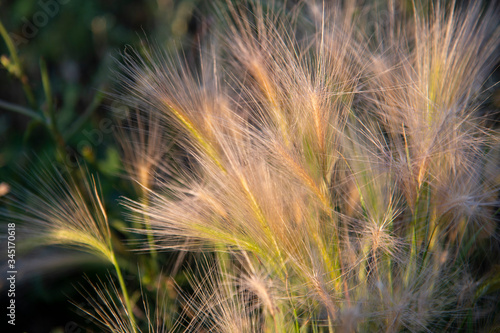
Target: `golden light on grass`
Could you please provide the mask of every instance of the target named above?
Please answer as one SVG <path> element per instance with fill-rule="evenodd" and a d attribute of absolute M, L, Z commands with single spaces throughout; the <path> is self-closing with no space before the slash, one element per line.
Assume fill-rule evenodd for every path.
<path fill-rule="evenodd" d="M 444 300 L 447 290 L 439 279 L 445 276 L 451 286 L 460 284 L 464 263 L 452 262 L 460 250 L 460 246 L 478 231 L 476 208 L 495 205 L 487 199 L 492 187 L 479 178 L 471 178 L 485 157 L 483 148 L 494 142 L 480 119 L 474 115 L 477 105 L 474 92 L 486 78 L 494 50 L 498 49 L 497 31 L 492 30 L 492 12 L 480 13 L 478 4 L 465 11 L 437 6 L 422 16 L 420 4 L 415 4 L 415 18 L 400 22 L 391 15 L 391 31 L 377 31 L 381 44 L 374 50 L 355 26 L 365 27 L 360 19 L 339 19 L 336 6 L 312 11 L 317 30 L 301 40 L 293 19 L 260 3 L 253 3 L 250 10 L 229 4 L 229 14 L 223 15 L 228 33 L 220 44 L 227 46 L 229 55 L 213 55 L 216 68 L 212 73 L 203 72 L 203 80 L 182 77 L 191 96 L 177 95 L 179 80 L 167 94 L 169 99 L 198 101 L 208 98 L 202 82 L 218 82 L 214 96 L 227 93 L 224 118 L 213 115 L 214 109 L 181 107 L 183 114 L 189 114 L 189 122 L 169 105 L 170 116 L 178 120 L 189 141 L 199 141 L 198 147 L 181 142 L 197 161 L 192 174 L 184 174 L 181 186 L 164 183 L 168 198 L 158 191 L 147 208 L 130 202 L 129 207 L 149 216 L 160 247 L 178 248 L 183 237 L 194 239 L 185 250 L 222 249 L 253 254 L 251 267 L 260 267 L 283 295 L 269 294 L 260 280 L 250 277 L 246 281 L 272 317 L 268 330 L 284 330 L 321 326 L 333 331 L 341 327 L 351 327 L 361 331 L 379 328 L 387 331 L 418 330 L 433 324 L 453 299 Z M 134 93 L 161 101 L 164 93 L 131 85 Z M 170 68 L 156 79 L 159 86 L 173 85 Z M 205 118 L 210 121 L 210 133 L 204 134 L 193 128 Z M 147 75 L 139 64 L 134 66 L 133 82 Z M 453 323 L 466 310 L 456 307 L 454 313 L 446 314 Z M 223 90 L 223 74 L 236 88 Z M 165 109 L 153 107 L 152 112 L 164 114 Z M 188 73 L 181 63 L 175 72 Z M 208 160 L 213 158 L 217 150 L 216 167 Z M 406 311 L 416 311 L 413 319 Z"/>
<path fill-rule="evenodd" d="M 100 257 L 112 264 L 115 270 L 125 299 L 124 302 L 128 310 L 128 319 L 135 332 L 135 319 L 131 310 L 132 306 L 130 301 L 121 270 L 113 249 L 112 236 L 105 207 L 100 196 L 98 183 L 84 171 L 80 169 L 81 185 L 79 186 L 69 171 L 65 175 L 54 167 L 46 167 L 34 170 L 26 177 L 31 186 L 31 189 L 16 187 L 16 197 L 11 198 L 11 204 L 20 210 L 16 212 L 12 212 L 7 215 L 12 219 L 22 223 L 22 228 L 31 245 L 58 245 L 81 250 Z"/>
<path fill-rule="evenodd" d="M 128 58 L 126 65 L 132 68 L 129 91 L 136 95 L 136 103 L 144 103 L 179 129 L 181 137 L 175 139 L 195 161 L 192 171 L 163 184 L 154 192 L 148 207 L 128 200 L 129 208 L 148 216 L 159 248 L 171 249 L 228 251 L 234 260 L 251 271 L 241 273 L 266 314 L 260 317 L 264 331 L 294 331 L 311 329 L 373 331 L 418 331 L 434 325 L 457 325 L 467 308 L 455 304 L 453 312 L 447 310 L 454 298 L 450 292 L 461 285 L 467 262 L 457 260 L 463 244 L 471 244 L 493 216 L 479 212 L 496 204 L 489 195 L 493 188 L 480 169 L 496 139 L 476 113 L 481 85 L 487 78 L 498 43 L 498 29 L 493 26 L 493 10 L 481 12 L 477 3 L 463 9 L 438 4 L 426 12 L 419 2 L 414 5 L 415 17 L 398 18 L 391 6 L 391 27 L 376 32 L 377 48 L 362 33 L 371 33 L 361 17 L 341 18 L 342 6 L 304 7 L 302 15 L 312 14 L 310 35 L 300 33 L 298 18 L 273 9 L 274 4 L 252 3 L 248 9 L 228 3 L 228 14 L 222 14 L 224 53 L 202 55 L 202 63 L 212 63 L 212 70 L 196 75 L 174 58 L 152 66 L 163 71 L 155 76 L 155 89 L 134 84 L 152 75 L 150 68 Z M 224 301 L 206 299 L 201 316 L 211 317 Z M 241 318 L 230 311 L 216 314 L 231 322 L 241 329 Z M 240 295 L 231 300 L 244 310 L 249 301 Z M 209 109 L 196 102 L 209 99 L 215 106 Z M 248 312 L 247 324 L 253 323 L 257 314 Z M 217 113 L 217 102 L 223 100 L 224 113 Z M 210 283 L 222 283 L 221 277 L 209 276 Z M 264 281 L 273 281 L 273 294 L 268 290 Z M 265 279 L 258 279 L 254 271 L 264 272 Z M 447 316 L 448 324 L 441 323 L 439 316 Z"/>
<path fill-rule="evenodd" d="M 181 318 L 171 330 L 228 332 L 387 332 L 456 331 L 481 323 L 478 299 L 499 276 L 494 271 L 489 279 L 480 278 L 472 263 L 498 235 L 494 210 L 498 207 L 498 146 L 498 133 L 481 113 L 488 78 L 499 58 L 498 10 L 479 1 L 469 5 L 436 1 L 429 7 L 416 0 L 409 9 L 394 0 L 371 8 L 311 1 L 285 7 L 276 2 L 244 1 L 238 5 L 228 0 L 218 8 L 219 21 L 209 45 L 200 44 L 199 61 L 190 64 L 181 54 L 168 55 L 154 48 L 124 56 L 118 99 L 137 110 L 130 127 L 122 128 L 121 142 L 129 174 L 140 186 L 140 199 L 126 198 L 121 202 L 133 213 L 131 219 L 148 227 L 135 231 L 148 235 L 150 251 L 193 251 L 214 258 L 197 264 L 192 280 L 193 292 L 183 300 Z M 91 204 L 84 203 L 80 191 L 63 189 L 64 200 L 57 199 L 59 189 L 49 188 L 27 208 L 30 217 L 23 220 L 41 225 L 48 240 L 77 246 L 114 259 L 108 221 L 94 181 L 87 188 Z M 121 330 L 136 323 L 102 313 L 104 325 Z M 133 312 L 123 287 L 127 315 Z M 387 10 L 386 22 L 376 15 L 379 9 Z M 107 301 L 104 305 L 114 310 L 120 304 Z M 109 295 L 96 288 L 100 298 L 109 300 Z"/>

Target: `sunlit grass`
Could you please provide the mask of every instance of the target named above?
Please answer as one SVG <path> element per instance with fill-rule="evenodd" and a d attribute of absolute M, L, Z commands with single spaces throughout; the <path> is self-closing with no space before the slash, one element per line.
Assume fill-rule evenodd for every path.
<path fill-rule="evenodd" d="M 485 84 L 499 57 L 498 12 L 479 3 L 467 6 L 413 3 L 412 16 L 400 8 L 386 7 L 391 20 L 371 25 L 374 16 L 364 10 L 313 2 L 287 9 L 274 3 L 248 2 L 238 5 L 229 2 L 216 13 L 220 16 L 209 45 L 200 45 L 199 63 L 188 63 L 181 54 L 168 55 L 154 48 L 124 56 L 119 92 L 113 95 L 136 112 L 125 116 L 119 134 L 125 165 L 139 197 L 122 200 L 137 228 L 125 230 L 148 236 L 144 246 L 152 252 L 151 272 L 164 280 L 156 251 L 200 252 L 203 259 L 191 268 L 191 292 L 180 293 L 179 302 L 170 309 L 178 312 L 176 324 L 161 320 L 167 311 L 159 305 L 154 319 L 147 303 L 141 312 L 130 298 L 115 254 L 105 208 L 94 181 L 85 182 L 87 201 L 73 182 L 54 187 L 43 181 L 40 193 L 13 203 L 25 211 L 14 216 L 39 231 L 48 244 L 68 245 L 105 257 L 114 265 L 124 301 L 115 287 L 93 286 L 98 297 L 91 302 L 96 311 L 86 311 L 111 331 L 314 332 L 384 332 L 471 331 L 489 321 L 476 310 L 481 298 L 498 283 L 498 269 L 480 276 L 473 263 L 487 246 L 498 241 L 496 210 L 498 206 L 498 134 L 478 111 L 486 97 Z M 137 275 L 138 283 L 159 292 L 159 287 Z M 35 175 L 43 180 L 48 174 Z"/>

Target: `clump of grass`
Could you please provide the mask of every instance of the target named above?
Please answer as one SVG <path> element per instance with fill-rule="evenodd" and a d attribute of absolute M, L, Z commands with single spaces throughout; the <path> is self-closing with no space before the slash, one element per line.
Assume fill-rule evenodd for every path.
<path fill-rule="evenodd" d="M 172 172 L 152 195 L 148 206 L 128 200 L 127 207 L 149 217 L 157 243 L 161 248 L 191 251 L 220 251 L 229 253 L 240 269 L 233 286 L 239 296 L 226 295 L 227 300 L 242 302 L 237 314 L 248 313 L 248 323 L 260 322 L 258 330 L 282 331 L 320 329 L 347 331 L 457 329 L 472 305 L 473 291 L 462 288 L 471 275 L 468 259 L 480 239 L 491 239 L 495 231 L 494 213 L 496 186 L 484 169 L 497 138 L 478 113 L 483 85 L 497 58 L 499 30 L 493 25 L 495 12 L 476 4 L 465 8 L 437 3 L 427 10 L 415 2 L 413 18 L 401 19 L 391 7 L 391 26 L 374 35 L 380 39 L 376 49 L 368 39 L 362 17 L 343 17 L 341 6 L 306 6 L 296 18 L 274 8 L 274 4 L 254 3 L 249 8 L 228 3 L 219 38 L 220 52 L 201 53 L 200 70 L 196 72 L 180 60 L 151 52 L 143 60 L 126 57 L 127 93 L 135 103 L 164 118 L 176 131 L 175 141 L 192 160 L 188 171 L 166 166 Z M 213 313 L 225 300 L 207 300 L 202 304 L 208 318 L 225 324 L 217 330 L 232 331 L 225 322 L 242 323 L 229 312 Z M 258 300 L 260 312 L 244 312 L 254 302 L 244 297 L 248 293 Z M 273 283 L 273 293 L 267 292 L 265 280 Z M 309 35 L 297 27 L 309 28 Z"/>
<path fill-rule="evenodd" d="M 123 199 L 134 221 L 146 227 L 133 230 L 146 235 L 155 263 L 157 250 L 200 252 L 213 258 L 199 263 L 192 284 L 194 291 L 180 300 L 181 314 L 171 331 L 272 332 L 472 331 L 489 320 L 478 312 L 483 295 L 494 290 L 499 273 L 480 273 L 475 263 L 484 248 L 498 241 L 495 214 L 498 203 L 498 168 L 492 165 L 497 158 L 498 134 L 479 110 L 487 93 L 485 85 L 498 58 L 500 29 L 494 24 L 498 10 L 478 2 L 470 5 L 413 2 L 413 8 L 396 7 L 393 1 L 388 4 L 389 24 L 369 24 L 373 13 L 354 6 L 307 3 L 289 9 L 274 2 L 244 2 L 238 5 L 228 0 L 219 12 L 220 21 L 208 46 L 202 44 L 198 64 L 190 64 L 179 54 L 171 56 L 149 48 L 124 57 L 119 98 L 136 111 L 119 136 L 130 176 L 136 181 L 139 199 Z M 65 242 L 114 258 L 105 212 L 94 185 L 90 203 L 69 202 L 77 213 L 62 213 L 65 200 L 40 200 L 28 212 L 46 211 L 51 240 L 66 240 L 67 232 L 82 232 L 88 237 Z M 124 284 L 125 303 L 114 301 L 115 288 L 94 287 L 105 304 L 95 303 L 100 322 L 113 331 L 141 330 L 133 318 Z M 154 321 L 146 305 L 145 327 L 152 331 L 168 330 L 161 322 L 163 307 L 158 307 Z M 45 191 L 49 199 L 60 194 L 56 190 Z M 98 216 L 89 215 L 88 207 L 93 207 Z M 123 320 L 123 312 L 133 319 Z"/>

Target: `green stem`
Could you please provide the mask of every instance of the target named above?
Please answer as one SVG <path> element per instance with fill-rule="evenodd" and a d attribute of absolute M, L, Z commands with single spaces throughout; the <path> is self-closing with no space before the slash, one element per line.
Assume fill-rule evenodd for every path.
<path fill-rule="evenodd" d="M 101 103 L 104 97 L 104 92 L 103 94 L 100 90 L 95 94 L 91 103 L 85 110 L 83 114 L 76 120 L 64 134 L 64 138 L 68 139 L 81 129 L 87 120 L 97 108 Z"/>
<path fill-rule="evenodd" d="M 32 118 L 44 123 L 46 123 L 46 121 L 42 115 L 38 112 L 28 108 L 15 104 L 1 100 L 0 101 L 0 108 L 2 108 L 6 110 L 18 113 Z"/>
<path fill-rule="evenodd" d="M 52 98 L 50 80 L 48 73 L 46 62 L 41 57 L 40 60 L 40 69 L 42 81 L 46 102 L 46 117 L 52 119 L 50 120 L 54 119 L 54 110 L 52 100 Z"/>
<path fill-rule="evenodd" d="M 16 49 L 10 37 L 3 24 L 0 19 L 0 34 L 4 40 L 6 44 L 10 54 L 14 62 L 14 63 L 18 64 L 20 63 L 19 59 L 17 55 Z"/>
<path fill-rule="evenodd" d="M 36 103 L 34 95 L 29 84 L 28 85 L 28 80 L 26 75 L 23 75 L 19 78 L 23 86 L 23 89 L 24 91 L 29 104 L 32 107 L 36 107 Z"/>
<path fill-rule="evenodd" d="M 21 63 L 19 58 L 14 44 L 12 40 L 0 19 L 0 34 L 4 40 L 6 44 L 13 62 L 16 68 L 15 73 L 10 73 L 15 75 L 21 82 L 30 106 L 34 109 L 36 106 L 36 101 L 33 93 L 28 83 L 27 77 L 23 74 Z"/>
<path fill-rule="evenodd" d="M 124 297 L 125 305 L 127 309 L 128 315 L 133 332 L 137 332 L 135 317 L 132 310 L 132 306 L 124 280 L 118 263 L 113 252 L 112 259 L 113 260 L 111 260 L 117 274 L 117 277 Z"/>
<path fill-rule="evenodd" d="M 66 145 L 64 140 L 58 128 L 56 120 L 55 109 L 53 103 L 51 88 L 50 80 L 46 64 L 44 60 L 40 58 L 40 70 L 46 103 L 44 115 L 48 121 L 48 127 L 56 143 L 61 156 L 65 156 L 66 152 L 65 149 Z"/>

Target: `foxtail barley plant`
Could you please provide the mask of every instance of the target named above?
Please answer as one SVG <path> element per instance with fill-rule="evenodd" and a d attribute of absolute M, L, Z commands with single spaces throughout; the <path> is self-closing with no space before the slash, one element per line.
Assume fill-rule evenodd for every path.
<path fill-rule="evenodd" d="M 148 269 L 161 282 L 147 281 L 132 267 L 143 290 L 130 298 L 112 242 L 120 242 L 109 225 L 96 181 L 85 182 L 85 193 L 73 183 L 56 179 L 61 185 L 47 185 L 45 172 L 35 176 L 44 181 L 38 192 L 13 202 L 23 211 L 14 215 L 46 243 L 68 245 L 106 258 L 114 268 L 120 289 L 113 283 L 93 283 L 88 296 L 93 309 L 84 310 L 111 332 L 450 332 L 496 329 L 499 305 L 494 300 L 499 284 L 498 235 L 499 136 L 490 119 L 487 98 L 495 83 L 490 76 L 499 62 L 499 8 L 479 1 L 467 5 L 453 2 L 393 1 L 363 6 L 316 1 L 292 3 L 225 1 L 214 12 L 219 19 L 207 41 L 200 41 L 196 64 L 188 61 L 182 53 L 169 54 L 154 46 L 125 52 L 119 77 L 120 88 L 112 95 L 128 107 L 129 113 L 122 114 L 118 139 L 123 151 L 124 165 L 138 196 L 122 199 L 131 228 L 121 232 L 136 233 L 145 239 L 139 248 L 150 252 Z M 192 253 L 197 258 L 190 270 L 191 290 L 180 291 L 158 258 L 164 253 Z M 174 270 L 183 265 L 181 256 Z"/>

